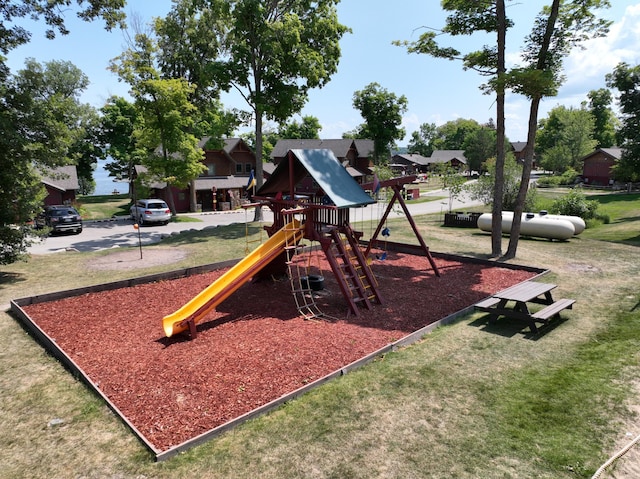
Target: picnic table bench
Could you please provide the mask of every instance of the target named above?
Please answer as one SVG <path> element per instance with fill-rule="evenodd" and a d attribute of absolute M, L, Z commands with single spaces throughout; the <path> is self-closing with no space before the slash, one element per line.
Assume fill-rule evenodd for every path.
<path fill-rule="evenodd" d="M 538 333 L 537 323 L 547 324 L 554 318 L 559 316 L 560 312 L 566 309 L 571 309 L 576 300 L 564 298 L 554 301 L 551 292 L 556 286 L 555 284 L 532 281 L 526 281 L 501 291 L 475 304 L 475 309 L 490 313 L 489 321 L 494 321 L 500 316 L 527 321 L 532 333 Z M 544 308 L 533 313 L 529 311 L 528 303 L 545 304 Z M 513 305 L 508 307 L 510 301 Z"/>

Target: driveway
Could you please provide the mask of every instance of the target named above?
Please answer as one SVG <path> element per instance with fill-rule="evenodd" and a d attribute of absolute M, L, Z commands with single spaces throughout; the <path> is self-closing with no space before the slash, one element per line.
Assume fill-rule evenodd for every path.
<path fill-rule="evenodd" d="M 251 222 L 254 215 L 253 210 L 240 210 L 191 214 L 185 214 L 200 221 L 195 222 L 172 222 L 167 225 L 145 225 L 136 230 L 130 217 L 122 217 L 118 219 L 98 222 L 85 222 L 83 232 L 78 235 L 62 235 L 50 236 L 28 248 L 29 253 L 36 255 L 70 251 L 89 252 L 121 247 L 127 247 L 157 243 L 166 237 L 190 230 L 201 230 L 229 224 Z M 411 204 L 407 206 L 412 215 L 418 215 L 447 212 L 449 204 L 447 191 L 438 190 L 429 193 L 425 196 L 447 197 L 444 199 Z M 387 203 L 380 202 L 363 208 L 353 208 L 349 214 L 353 221 L 378 221 L 386 209 Z M 480 204 L 465 197 L 453 201 L 453 210 Z M 266 225 L 274 222 L 272 213 L 266 206 L 263 210 L 263 219 Z M 405 215 L 397 203 L 388 217 L 401 217 Z"/>

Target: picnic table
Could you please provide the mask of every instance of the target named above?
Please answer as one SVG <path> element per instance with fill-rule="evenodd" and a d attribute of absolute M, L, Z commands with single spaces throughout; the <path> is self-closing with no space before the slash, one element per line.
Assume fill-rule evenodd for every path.
<path fill-rule="evenodd" d="M 554 301 L 552 295 L 552 290 L 556 288 L 555 284 L 532 281 L 526 281 L 501 291 L 474 305 L 475 309 L 490 313 L 489 321 L 494 321 L 500 316 L 527 321 L 532 333 L 538 333 L 537 322 L 546 324 L 555 317 L 559 317 L 559 313 L 565 309 L 571 309 L 576 300 L 564 298 Z M 543 309 L 532 313 L 529 309 L 528 303 L 536 303 L 546 305 Z"/>

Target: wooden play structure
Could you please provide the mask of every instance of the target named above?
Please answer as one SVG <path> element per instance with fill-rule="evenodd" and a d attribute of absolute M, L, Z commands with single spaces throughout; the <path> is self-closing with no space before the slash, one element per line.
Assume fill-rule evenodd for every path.
<path fill-rule="evenodd" d="M 392 189 L 393 196 L 373 236 L 365 248 L 361 242 L 362 234 L 351 227 L 350 210 L 377 203 L 365 190 L 376 191 L 373 184 L 359 185 L 328 149 L 291 150 L 253 197 L 256 205 L 269 207 L 273 211 L 274 223 L 264 227 L 270 238 L 206 289 L 177 311 L 162 320 L 166 336 L 189 330 L 192 338 L 196 336 L 196 324 L 221 302 L 252 278 L 287 275 L 291 283 L 291 289 L 299 312 L 308 320 L 325 316 L 315 302 L 315 280 L 301 264 L 297 255 L 308 254 L 310 246 L 301 243 L 302 239 L 318 244 L 330 267 L 348 307 L 348 315 L 360 316 L 362 309 L 371 309 L 373 305 L 383 303 L 369 260 L 370 249 L 378 244 L 377 238 L 395 202 L 400 204 L 435 274 L 439 277 L 439 271 L 406 206 L 401 193 L 405 184 L 415 181 L 415 177 L 405 177 L 379 182 L 380 186 Z"/>

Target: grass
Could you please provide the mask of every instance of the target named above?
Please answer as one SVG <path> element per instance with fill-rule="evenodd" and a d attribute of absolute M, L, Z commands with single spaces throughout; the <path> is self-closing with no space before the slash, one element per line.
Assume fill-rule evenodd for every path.
<path fill-rule="evenodd" d="M 128 215 L 131 201 L 127 194 L 120 194 L 116 195 L 77 196 L 77 204 L 81 214 L 85 220 L 107 219 L 117 215 Z"/>
<path fill-rule="evenodd" d="M 0 312 L 0 402 L 4 412 L 0 430 L 0 467 L 6 477 L 239 478 L 321 477 L 326 478 L 588 478 L 619 447 L 626 431 L 637 431 L 637 420 L 629 407 L 635 396 L 640 340 L 637 245 L 630 244 L 619 230 L 607 241 L 600 240 L 620 223 L 629 231 L 638 229 L 637 202 L 607 197 L 602 206 L 611 209 L 612 224 L 595 227 L 590 237 L 584 235 L 566 242 L 521 240 L 515 262 L 548 268 L 553 272 L 546 280 L 558 283 L 558 296 L 578 299 L 573 311 L 565 315 L 569 319 L 537 339 L 524 336 L 513 325 L 502 324 L 486 329 L 482 314 L 474 313 L 429 335 L 415 345 L 390 354 L 357 371 L 330 382 L 279 409 L 158 465 L 110 411 L 36 344 L 10 315 Z M 231 225 L 171 237 L 153 248 L 181 248 L 189 253 L 182 263 L 131 272 L 88 270 L 87 263 L 101 253 L 65 253 L 33 257 L 29 262 L 0 267 L 0 304 L 18 297 L 243 256 L 246 246 L 244 225 Z M 490 236 L 475 230 L 442 227 L 438 214 L 415 218 L 431 250 L 485 257 L 490 250 Z M 414 240 L 404 220 L 389 220 L 392 241 Z M 249 224 L 250 239 L 259 238 L 260 224 Z M 50 426 L 51 419 L 62 419 L 62 424 Z M 366 232 L 370 226 L 358 225 Z"/>

